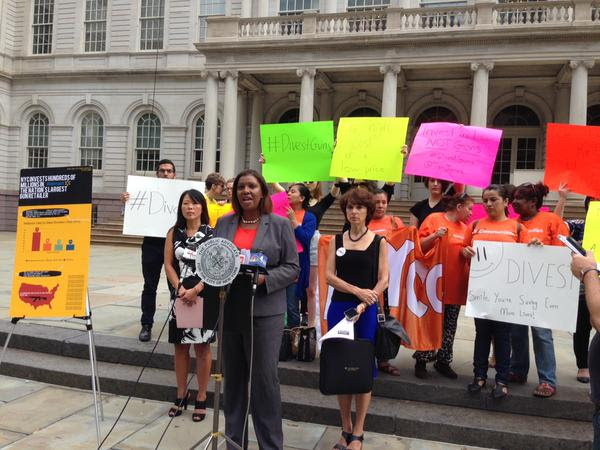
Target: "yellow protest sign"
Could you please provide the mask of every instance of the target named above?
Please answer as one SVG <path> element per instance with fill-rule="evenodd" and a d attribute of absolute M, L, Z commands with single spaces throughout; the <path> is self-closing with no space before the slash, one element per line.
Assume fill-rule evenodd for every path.
<path fill-rule="evenodd" d="M 398 118 L 388 117 L 376 118 L 370 117 L 362 118 L 342 118 L 339 122 L 336 145 L 334 150 L 330 172 L 330 176 L 374 180 L 381 180 L 398 182 L 402 179 L 403 156 L 401 150 L 405 142 L 409 118 L 403 117 Z"/>
<path fill-rule="evenodd" d="M 600 253 L 600 201 L 590 202 L 588 211 L 586 217 L 583 242 L 583 247 L 587 250 L 591 250 L 595 253 L 597 260 Z"/>
<path fill-rule="evenodd" d="M 47 318 L 82 316 L 86 315 L 86 308 L 92 208 L 91 201 L 92 167 L 68 167 L 45 169 L 25 169 L 21 170 L 14 271 L 9 315 L 14 318 L 42 317 Z"/>

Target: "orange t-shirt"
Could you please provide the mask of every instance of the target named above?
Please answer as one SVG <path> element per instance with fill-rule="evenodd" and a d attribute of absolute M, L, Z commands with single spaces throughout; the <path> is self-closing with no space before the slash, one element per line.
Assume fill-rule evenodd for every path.
<path fill-rule="evenodd" d="M 530 240 L 527 228 L 523 225 L 512 219 L 507 219 L 500 221 L 493 221 L 488 218 L 484 218 L 475 222 L 467 227 L 463 244 L 465 246 L 472 246 L 475 240 L 485 241 L 521 243 L 528 243 Z"/>
<path fill-rule="evenodd" d="M 527 228 L 530 239 L 536 237 L 545 245 L 562 246 L 563 244 L 558 239 L 558 235 L 570 236 L 570 232 L 566 223 L 555 213 L 544 211 L 539 211 L 533 218 L 527 221 L 522 221 L 519 217 L 518 221 L 524 225 Z"/>
<path fill-rule="evenodd" d="M 447 234 L 441 239 L 441 249 L 443 256 L 443 275 L 442 279 L 443 291 L 443 302 L 446 304 L 459 305 L 466 305 L 468 280 L 469 276 L 469 265 L 461 253 L 463 246 L 464 238 L 467 227 L 463 222 L 454 222 L 450 221 L 446 218 L 445 213 L 432 213 L 424 220 L 419 229 L 419 237 L 426 237 L 434 233 L 441 227 L 447 228 Z"/>
<path fill-rule="evenodd" d="M 368 229 L 379 235 L 384 236 L 390 232 L 404 227 L 404 223 L 399 217 L 395 217 L 390 215 L 386 215 L 380 219 L 372 219 L 368 225 Z"/>
<path fill-rule="evenodd" d="M 248 249 L 248 250 L 252 249 L 253 244 L 257 233 L 258 228 L 254 229 L 245 229 L 238 226 L 233 241 L 234 245 L 239 249 Z"/>

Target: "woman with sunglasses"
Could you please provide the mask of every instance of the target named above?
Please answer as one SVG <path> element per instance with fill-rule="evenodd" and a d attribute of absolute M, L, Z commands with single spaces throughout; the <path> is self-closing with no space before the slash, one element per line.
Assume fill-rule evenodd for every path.
<path fill-rule="evenodd" d="M 549 192 L 549 188 L 540 182 L 536 184 L 528 183 L 522 184 L 515 189 L 513 196 L 512 205 L 516 213 L 519 214 L 518 221 L 528 229 L 529 236 L 537 238 L 545 245 L 563 245 L 558 239 L 559 235 L 569 236 L 570 232 L 567 224 L 554 212 L 540 211 L 544 199 Z M 556 362 L 551 329 L 531 326 L 531 330 L 533 341 L 533 345 L 539 382 L 533 393 L 537 397 L 547 398 L 553 396 L 556 392 Z M 511 331 L 511 342 L 512 352 L 509 376 L 509 382 L 526 383 L 530 364 L 529 351 L 529 331 L 526 325 L 514 324 Z"/>

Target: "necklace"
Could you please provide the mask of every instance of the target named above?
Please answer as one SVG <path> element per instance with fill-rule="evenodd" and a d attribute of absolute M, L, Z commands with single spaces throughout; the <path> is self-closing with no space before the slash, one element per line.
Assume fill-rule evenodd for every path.
<path fill-rule="evenodd" d="M 245 219 L 242 215 L 241 218 L 242 223 L 247 224 L 255 224 L 259 222 L 260 218 L 260 216 L 259 216 L 254 219 Z"/>
<path fill-rule="evenodd" d="M 369 228 L 365 228 L 365 231 L 357 238 L 356 239 L 352 238 L 351 232 L 352 231 L 348 230 L 348 237 L 351 242 L 357 242 L 364 237 L 369 230 L 367 229 Z"/>

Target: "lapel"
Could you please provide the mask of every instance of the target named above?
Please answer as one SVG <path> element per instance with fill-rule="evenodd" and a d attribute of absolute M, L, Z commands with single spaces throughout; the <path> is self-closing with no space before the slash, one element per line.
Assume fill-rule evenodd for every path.
<path fill-rule="evenodd" d="M 260 250 L 264 252 L 263 242 L 270 225 L 270 214 L 263 214 L 260 221 L 256 236 L 254 241 L 253 248 L 255 250 Z"/>
<path fill-rule="evenodd" d="M 227 228 L 225 231 L 225 238 L 233 242 L 234 237 L 238 227 L 239 222 L 239 218 L 237 214 L 231 214 L 231 219 L 227 221 Z"/>

